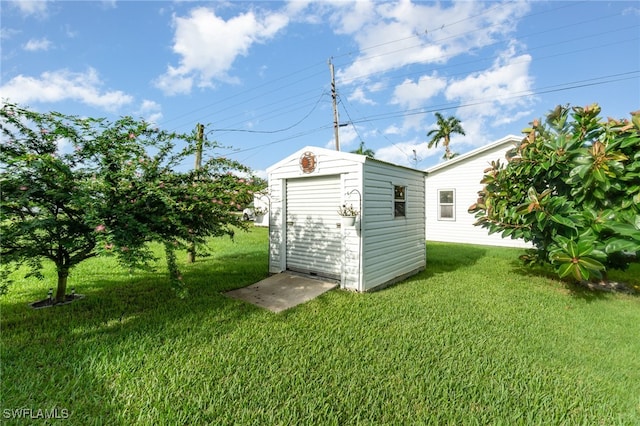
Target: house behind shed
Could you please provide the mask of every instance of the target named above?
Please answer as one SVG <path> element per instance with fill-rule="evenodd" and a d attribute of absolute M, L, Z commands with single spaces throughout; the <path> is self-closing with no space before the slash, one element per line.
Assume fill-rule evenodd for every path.
<path fill-rule="evenodd" d="M 468 208 L 478 200 L 478 193 L 483 187 L 481 181 L 484 175 L 484 170 L 488 168 L 492 161 L 500 160 L 504 165 L 506 163 L 505 154 L 523 139 L 518 136 L 510 135 L 495 142 L 434 166 L 426 170 L 426 241 L 435 241 L 513 247 L 533 247 L 520 239 L 502 238 L 501 233 L 488 234 L 488 229 L 472 225 L 476 220 L 473 214 L 468 213 Z"/>
<path fill-rule="evenodd" d="M 426 265 L 425 232 L 425 172 L 373 159 L 365 156 L 314 147 L 305 147 L 267 169 L 271 204 L 269 211 L 269 272 L 276 273 L 289 270 L 337 280 L 342 288 L 357 291 L 366 291 L 399 281 L 424 269 Z M 352 206 L 360 212 L 353 224 L 344 224 L 338 210 L 342 205 Z"/>

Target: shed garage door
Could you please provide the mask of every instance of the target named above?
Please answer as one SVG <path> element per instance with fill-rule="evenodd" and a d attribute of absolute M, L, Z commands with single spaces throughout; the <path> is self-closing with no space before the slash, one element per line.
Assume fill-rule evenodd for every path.
<path fill-rule="evenodd" d="M 286 184 L 287 216 L 286 245 L 287 269 L 338 279 L 341 273 L 341 239 L 340 218 L 337 213 L 341 200 L 341 190 L 340 175 L 329 176 L 288 179 Z"/>

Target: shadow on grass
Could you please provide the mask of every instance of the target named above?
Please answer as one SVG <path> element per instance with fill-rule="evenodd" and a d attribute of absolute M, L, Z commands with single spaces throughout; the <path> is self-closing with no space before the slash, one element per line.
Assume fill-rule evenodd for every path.
<path fill-rule="evenodd" d="M 560 286 L 570 292 L 571 296 L 585 301 L 589 303 L 595 301 L 608 300 L 618 293 L 617 291 L 608 291 L 596 289 L 592 289 L 578 283 L 568 280 L 560 279 L 557 274 L 550 265 L 540 266 L 542 265 L 528 266 L 518 260 L 514 260 L 511 264 L 514 272 L 524 277 L 533 278 L 543 278 L 553 282 L 558 286 Z M 640 287 L 637 283 L 640 270 L 640 265 L 632 265 L 628 271 L 612 271 L 609 276 L 610 280 L 622 282 L 634 293 L 624 293 L 636 297 L 640 297 Z"/>
<path fill-rule="evenodd" d="M 472 266 L 479 260 L 485 256 L 487 252 L 487 247 L 471 245 L 427 242 L 427 265 L 425 270 L 416 276 L 422 278 L 427 278 L 437 274 L 451 272 Z"/>
<path fill-rule="evenodd" d="M 205 257 L 193 264 L 180 266 L 189 289 L 189 297 L 180 299 L 170 285 L 165 272 L 141 272 L 130 275 L 108 270 L 100 273 L 90 272 L 87 277 L 72 276 L 70 281 L 85 298 L 72 304 L 39 310 L 32 310 L 27 304 L 47 285 L 35 284 L 36 290 L 24 291 L 11 302 L 2 299 L 2 341 L 1 350 L 3 382 L 0 386 L 0 394 L 8 396 L 3 403 L 3 409 L 26 407 L 34 410 L 55 407 L 70 410 L 73 424 L 86 424 L 105 415 L 120 412 L 125 401 L 117 393 L 119 377 L 133 374 L 137 368 L 144 369 L 145 350 L 136 349 L 138 343 L 146 345 L 148 351 L 166 350 L 176 335 L 193 334 L 202 337 L 201 342 L 227 335 L 261 312 L 259 308 L 227 298 L 222 292 L 252 284 L 267 275 L 266 254 L 257 250 L 247 250 L 236 254 Z M 81 406 L 73 406 L 76 381 L 84 394 L 90 393 L 92 398 L 83 398 Z M 114 365 L 124 365 L 134 369 L 130 371 L 112 371 Z M 112 357 L 118 358 L 119 362 L 108 361 Z M 173 348 L 180 353 L 184 348 Z"/>
<path fill-rule="evenodd" d="M 374 292 L 384 292 L 385 290 L 427 279 L 437 275 L 471 267 L 487 254 L 487 247 L 471 245 L 434 242 L 426 242 L 426 266 L 424 270 L 399 282 L 386 286 L 379 290 L 374 290 Z"/>

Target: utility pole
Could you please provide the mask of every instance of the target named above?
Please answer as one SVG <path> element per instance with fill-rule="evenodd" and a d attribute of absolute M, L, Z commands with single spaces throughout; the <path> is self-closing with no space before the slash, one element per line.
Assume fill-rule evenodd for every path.
<path fill-rule="evenodd" d="M 204 133 L 204 125 L 198 123 L 196 127 L 197 133 L 197 137 L 196 154 L 194 170 L 199 170 L 201 166 L 202 158 L 203 145 Z"/>
<path fill-rule="evenodd" d="M 336 151 L 340 151 L 339 136 L 339 122 L 337 104 L 337 94 L 335 80 L 334 71 L 334 67 L 330 57 L 328 61 L 331 77 L 331 93 L 333 105 L 334 126 L 334 130 Z"/>
<path fill-rule="evenodd" d="M 204 125 L 198 123 L 196 127 L 196 154 L 194 168 L 196 171 L 200 169 L 202 161 L 203 142 L 204 136 Z M 196 247 L 195 242 L 192 242 L 187 252 L 187 263 L 191 263 L 195 262 L 196 256 Z"/>

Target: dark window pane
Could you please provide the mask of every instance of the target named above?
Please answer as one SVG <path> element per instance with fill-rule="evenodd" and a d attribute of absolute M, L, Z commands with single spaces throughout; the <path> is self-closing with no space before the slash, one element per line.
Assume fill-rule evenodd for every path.
<path fill-rule="evenodd" d="M 453 206 L 451 205 L 441 205 L 440 208 L 440 217 L 443 218 L 453 218 Z"/>
<path fill-rule="evenodd" d="M 439 193 L 440 199 L 440 203 L 446 203 L 450 204 L 454 202 L 453 197 L 453 191 L 440 191 Z"/>
<path fill-rule="evenodd" d="M 394 205 L 394 217 L 405 217 L 405 213 L 406 203 L 404 202 L 395 202 Z"/>

